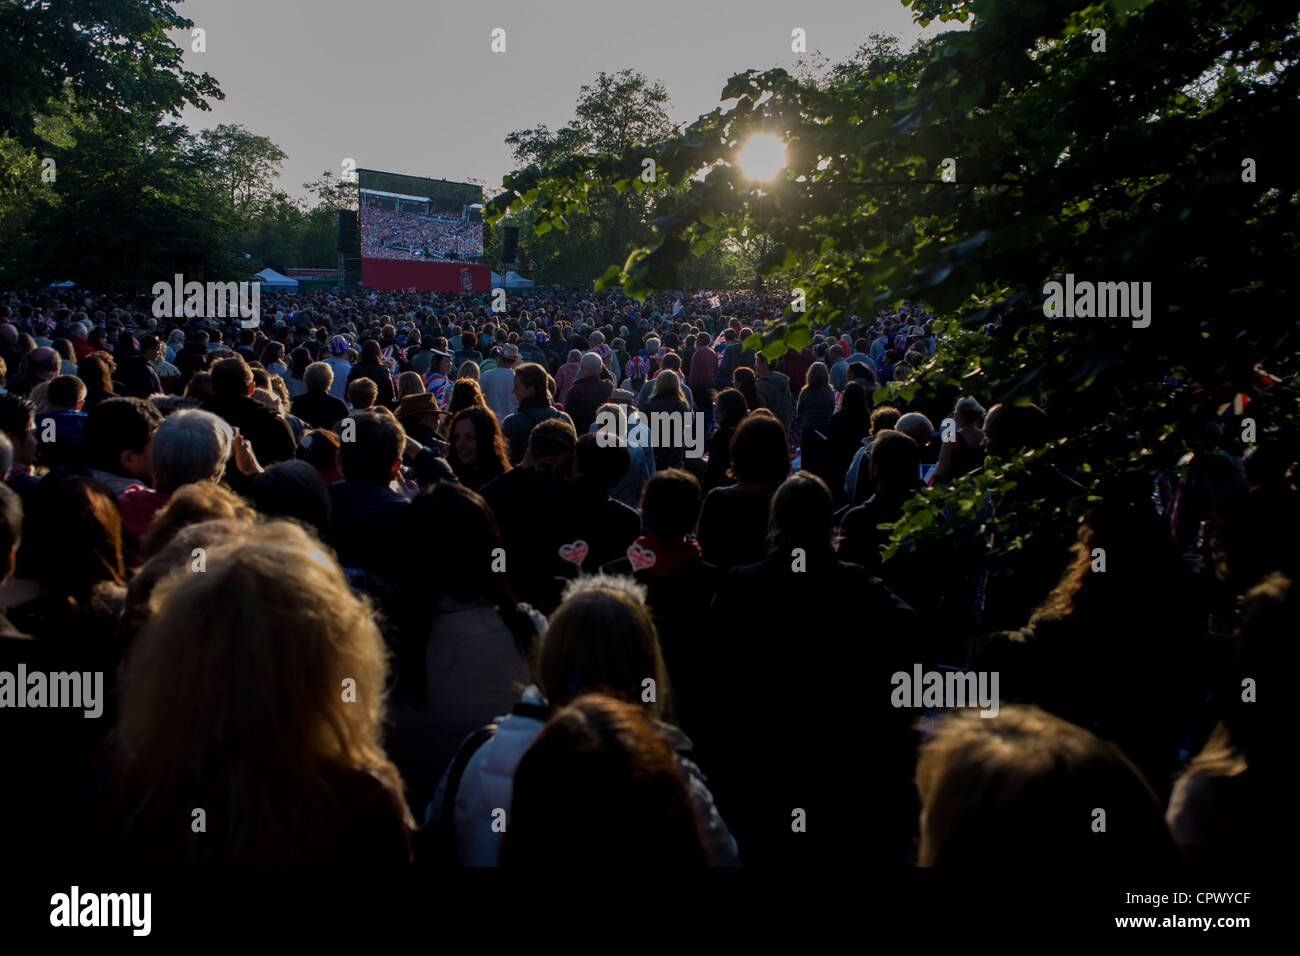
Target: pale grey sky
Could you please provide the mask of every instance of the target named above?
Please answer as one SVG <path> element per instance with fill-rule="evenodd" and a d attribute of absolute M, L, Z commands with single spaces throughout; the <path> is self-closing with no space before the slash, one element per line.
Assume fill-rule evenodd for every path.
<path fill-rule="evenodd" d="M 726 78 L 742 70 L 794 65 L 791 30 L 805 29 L 809 54 L 817 50 L 834 60 L 847 56 L 870 32 L 894 33 L 907 48 L 922 33 L 899 0 L 602 0 L 369 0 L 345 4 L 332 0 L 184 0 L 177 9 L 206 31 L 206 53 L 191 52 L 191 37 L 176 33 L 188 69 L 213 74 L 227 96 L 208 112 L 188 109 L 182 119 L 194 129 L 236 122 L 270 139 L 286 152 L 280 186 L 293 195 L 328 167 L 338 174 L 346 156 L 359 167 L 457 180 L 473 176 L 495 184 L 515 165 L 503 138 L 509 131 L 546 124 L 555 130 L 572 118 L 580 87 L 598 74 L 632 67 L 665 84 L 674 121 L 688 122 L 718 106 Z M 495 27 L 506 29 L 506 53 L 492 53 L 491 34 Z M 926 35 L 956 26 L 935 23 Z"/>

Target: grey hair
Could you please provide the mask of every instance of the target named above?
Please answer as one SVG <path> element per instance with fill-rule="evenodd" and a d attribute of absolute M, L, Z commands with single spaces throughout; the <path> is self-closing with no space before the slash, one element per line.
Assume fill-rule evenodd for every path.
<path fill-rule="evenodd" d="M 171 492 L 186 484 L 206 480 L 220 480 L 231 452 L 233 433 L 230 425 L 214 414 L 197 409 L 187 409 L 165 418 L 153 436 L 150 456 L 155 490 L 164 493 Z"/>
<path fill-rule="evenodd" d="M 584 377 L 588 377 L 599 374 L 600 369 L 603 365 L 603 361 L 600 355 L 593 351 L 588 351 L 581 356 L 581 372 Z"/>
<path fill-rule="evenodd" d="M 334 375 L 332 367 L 324 362 L 313 362 L 307 366 L 303 373 L 303 382 L 310 391 L 328 391 L 333 383 Z"/>

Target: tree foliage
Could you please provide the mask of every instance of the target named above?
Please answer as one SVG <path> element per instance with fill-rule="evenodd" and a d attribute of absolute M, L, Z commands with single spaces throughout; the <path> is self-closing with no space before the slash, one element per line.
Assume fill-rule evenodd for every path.
<path fill-rule="evenodd" d="M 560 222 L 596 189 L 633 187 L 641 156 L 653 156 L 672 197 L 657 210 L 653 237 L 624 261 L 609 256 L 606 279 L 638 298 L 679 284 L 683 263 L 734 236 L 754 216 L 759 192 L 734 165 L 739 148 L 757 131 L 778 134 L 789 145 L 787 173 L 762 198 L 772 241 L 762 271 L 793 270 L 810 307 L 786 314 L 766 335 L 765 350 L 776 356 L 806 341 L 810 326 L 832 326 L 906 299 L 922 300 L 952 319 L 940 353 L 898 392 L 958 390 L 994 401 L 1053 401 L 1067 436 L 1042 455 L 1098 490 L 1096 475 L 1141 476 L 1190 450 L 1241 445 L 1219 425 L 1219 409 L 1243 395 L 1272 416 L 1260 428 L 1295 428 L 1294 383 L 1261 392 L 1258 366 L 1284 377 L 1294 372 L 1298 330 L 1291 312 L 1299 198 L 1281 131 L 1296 127 L 1300 44 L 1295 9 L 1286 4 L 1199 0 L 1085 2 L 1081 0 L 912 0 L 916 19 L 966 22 L 902 55 L 891 49 L 822 80 L 797 79 L 780 69 L 738 74 L 722 92 L 734 105 L 712 111 L 675 136 L 521 171 L 488 210 L 495 217 L 527 206 L 539 227 Z M 1085 281 L 1151 282 L 1153 309 L 1150 327 L 1136 329 L 1128 320 L 1044 318 L 1044 285 L 1069 273 Z M 943 498 L 961 488 L 924 497 L 895 537 L 907 545 L 971 511 Z M 1002 539 L 1015 541 L 1055 516 L 1026 511 Z M 993 463 L 994 487 L 969 490 L 995 497 L 1020 465 Z M 953 181 L 944 181 L 945 158 L 953 161 Z M 993 322 L 996 334 L 975 334 Z"/>
<path fill-rule="evenodd" d="M 180 69 L 180 52 L 164 32 L 191 26 L 170 4 L 137 0 L 98 0 L 94 2 L 0 3 L 0 88 L 6 91 L 0 114 L 0 279 L 20 286 L 70 279 L 91 287 L 146 285 L 180 271 L 197 278 L 240 278 L 266 265 L 334 264 L 338 208 L 356 208 L 356 185 L 338 182 L 330 173 L 305 186 L 314 201 L 291 200 L 275 183 L 285 154 L 268 138 L 231 123 L 193 133 L 168 119 L 187 104 L 207 110 L 206 98 L 222 96 L 213 78 Z"/>
<path fill-rule="evenodd" d="M 635 184 L 593 184 L 581 202 L 565 209 L 560 216 L 539 221 L 531 216 L 520 217 L 523 256 L 538 263 L 537 277 L 546 282 L 567 282 L 583 286 L 602 273 L 604 261 L 620 260 L 653 234 L 648 222 L 653 208 L 654 192 L 641 177 L 642 168 L 638 166 Z M 621 153 L 643 143 L 675 132 L 666 110 L 668 96 L 661 83 L 651 81 L 643 74 L 628 69 L 615 74 L 601 72 L 593 83 L 582 85 L 573 120 L 554 132 L 544 125 L 510 133 L 505 142 L 514 149 L 515 159 L 533 171 L 562 164 L 584 155 Z"/>
<path fill-rule="evenodd" d="M 186 104 L 206 111 L 208 98 L 224 98 L 214 79 L 209 74 L 196 74 L 181 67 L 182 51 L 167 35 L 168 30 L 189 30 L 194 25 L 165 0 L 6 0 L 0 4 L 0 133 L 32 146 L 36 140 L 37 119 L 51 103 L 72 95 L 86 111 L 101 115 L 178 115 Z"/>

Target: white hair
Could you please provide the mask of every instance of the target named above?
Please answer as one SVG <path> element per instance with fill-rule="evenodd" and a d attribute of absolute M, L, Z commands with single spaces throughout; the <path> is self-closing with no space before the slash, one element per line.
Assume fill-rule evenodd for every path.
<path fill-rule="evenodd" d="M 164 419 L 153 436 L 150 455 L 155 490 L 166 493 L 192 482 L 221 479 L 231 452 L 233 433 L 229 423 L 217 416 L 197 408 L 178 412 Z"/>
<path fill-rule="evenodd" d="M 603 365 L 603 361 L 601 357 L 597 352 L 589 351 L 582 355 L 581 360 L 581 372 L 584 377 L 590 377 L 599 374 L 599 371 Z"/>

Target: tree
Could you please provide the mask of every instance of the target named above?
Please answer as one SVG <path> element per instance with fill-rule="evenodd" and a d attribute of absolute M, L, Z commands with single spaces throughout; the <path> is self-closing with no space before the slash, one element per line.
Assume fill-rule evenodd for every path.
<path fill-rule="evenodd" d="M 555 132 L 544 125 L 508 134 L 505 142 L 513 148 L 516 160 L 532 169 L 575 161 L 584 156 L 626 152 L 637 144 L 672 134 L 674 128 L 666 111 L 668 97 L 663 85 L 638 72 L 625 70 L 613 75 L 601 72 L 594 83 L 582 86 L 573 121 Z M 521 233 L 521 249 L 538 262 L 543 280 L 584 285 L 601 273 L 597 263 L 622 258 L 651 235 L 647 220 L 653 208 L 653 185 L 640 178 L 644 168 L 638 164 L 634 186 L 593 183 L 563 216 L 540 223 L 530 220 Z M 553 225 L 562 235 L 546 236 Z"/>
<path fill-rule="evenodd" d="M 358 183 L 340 179 L 335 176 L 332 170 L 325 170 L 319 178 L 302 185 L 308 193 L 316 197 L 318 205 L 328 207 L 333 210 L 357 210 L 359 202 Z"/>
<path fill-rule="evenodd" d="M 238 124 L 220 124 L 214 129 L 203 130 L 199 134 L 195 159 L 207 169 L 208 175 L 228 192 L 230 205 L 239 215 L 248 215 L 256 205 L 270 199 L 274 191 L 274 180 L 286 155 L 267 137 L 254 134 Z"/>
<path fill-rule="evenodd" d="M 788 313 L 757 342 L 771 356 L 806 345 L 813 327 L 831 326 L 905 299 L 925 300 L 947 316 L 945 348 L 908 383 L 878 396 L 976 392 L 996 402 L 1046 401 L 1067 436 L 1025 462 L 991 462 L 978 482 L 960 482 L 922 498 L 894 533 L 898 549 L 969 523 L 977 503 L 997 499 L 1036 458 L 1055 464 L 1086 481 L 1093 497 L 1150 484 L 1150 471 L 1191 451 L 1241 450 L 1240 439 L 1224 427 L 1219 409 L 1248 400 L 1273 430 L 1295 435 L 1297 384 L 1263 385 L 1296 373 L 1297 328 L 1288 308 L 1295 279 L 1297 194 L 1281 130 L 1297 125 L 1300 45 L 1295 14 L 1288 6 L 1204 0 L 1154 4 L 1141 0 L 1049 0 L 1029 5 L 1010 0 L 911 0 L 916 19 L 966 22 L 971 29 L 944 33 L 900 57 L 890 52 L 823 84 L 800 82 L 780 69 L 736 75 L 722 93 L 738 101 L 657 142 L 517 173 L 489 215 L 528 206 L 538 227 L 561 220 L 595 187 L 629 188 L 637 155 L 655 156 L 661 179 L 679 190 L 655 222 L 655 237 L 621 263 L 612 256 L 604 280 L 639 298 L 676 285 L 682 262 L 733 236 L 752 215 L 757 192 L 733 164 L 739 148 L 753 131 L 777 132 L 789 145 L 789 170 L 762 199 L 773 246 L 761 268 L 770 274 L 797 266 L 809 311 Z M 1069 274 L 1090 281 L 1150 282 L 1155 306 L 1149 327 L 1135 328 L 1129 320 L 1045 318 L 1046 284 Z M 1010 549 L 1039 530 L 1056 535 L 1077 520 L 1077 513 L 1027 507 L 998 517 Z"/>
<path fill-rule="evenodd" d="M 11 278 L 21 283 L 70 279 L 88 287 L 107 288 L 124 284 L 145 285 L 200 266 L 209 277 L 227 272 L 234 267 L 227 243 L 230 218 L 193 159 L 193 143 L 189 131 L 175 123 L 152 127 L 131 121 L 128 117 L 101 119 L 85 115 L 71 119 L 66 146 L 46 146 L 57 165 L 57 181 L 28 194 L 32 207 L 17 254 L 10 266 Z"/>
<path fill-rule="evenodd" d="M 168 30 L 191 30 L 194 22 L 177 14 L 172 4 L 161 0 L 80 0 L 76 2 L 37 0 L 8 0 L 0 5 L 0 134 L 13 136 L 28 146 L 35 142 L 37 117 L 46 112 L 50 104 L 71 95 L 88 111 L 104 116 L 116 113 L 178 116 L 185 105 L 207 110 L 206 98 L 225 98 L 211 75 L 192 73 L 181 66 L 182 52 L 167 35 Z"/>

